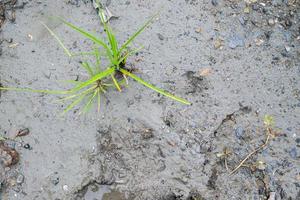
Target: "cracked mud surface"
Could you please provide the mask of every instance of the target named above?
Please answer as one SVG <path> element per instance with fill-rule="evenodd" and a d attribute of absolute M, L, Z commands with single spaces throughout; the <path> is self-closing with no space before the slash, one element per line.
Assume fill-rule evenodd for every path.
<path fill-rule="evenodd" d="M 230 1 L 224 0 L 202 1 L 189 0 L 171 1 L 130 0 L 126 1 L 108 1 L 108 8 L 120 17 L 110 22 L 122 42 L 149 17 L 160 10 L 160 16 L 134 43 L 135 48 L 144 44 L 144 49 L 128 61 L 130 66 L 138 68 L 141 77 L 192 102 L 192 106 L 184 106 L 160 96 L 130 80 L 130 86 L 120 94 L 116 91 L 107 94 L 100 114 L 94 111 L 84 116 L 78 116 L 76 110 L 61 118 L 62 105 L 53 103 L 58 98 L 50 95 L 10 92 L 0 92 L 0 135 L 12 138 L 20 128 L 29 128 L 30 134 L 14 141 L 6 141 L 6 145 L 15 149 L 19 154 L 19 162 L 14 166 L 0 168 L 0 199 L 20 199 L 88 199 L 120 200 L 159 199 L 163 200 L 184 199 L 271 199 L 300 199 L 300 181 L 300 79 L 299 45 L 300 41 L 299 12 L 300 6 L 298 1 Z M 38 21 L 43 21 L 58 34 L 72 51 L 86 51 L 91 43 L 61 24 L 50 20 L 47 16 L 62 16 L 73 23 L 90 31 L 99 32 L 99 21 L 90 1 L 61 1 L 57 0 L 33 1 L 19 1 L 17 5 L 26 5 L 21 9 L 17 9 L 15 22 L 5 21 L 0 34 L 0 81 L 3 86 L 54 89 L 67 88 L 59 81 L 69 79 L 87 79 L 79 66 L 80 59 L 70 60 L 52 37 Z M 281 134 L 271 140 L 267 148 L 251 157 L 245 164 L 250 165 L 261 161 L 265 163 L 264 168 L 253 170 L 249 167 L 243 167 L 231 176 L 230 171 L 249 153 L 263 143 L 264 135 L 263 117 L 266 113 L 272 115 Z M 225 147 L 232 153 L 226 158 L 228 171 L 223 160 L 217 156 Z"/>

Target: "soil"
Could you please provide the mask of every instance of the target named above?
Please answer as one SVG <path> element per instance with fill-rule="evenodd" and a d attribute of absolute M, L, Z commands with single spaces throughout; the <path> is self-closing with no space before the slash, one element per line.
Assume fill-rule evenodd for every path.
<path fill-rule="evenodd" d="M 0 199 L 19 200 L 63 199 L 110 200 L 157 200 L 247 199 L 292 200 L 300 199 L 300 55 L 300 5 L 298 0 L 247 0 L 243 1 L 227 0 L 211 0 L 207 1 L 185 0 L 154 1 L 148 0 L 130 0 L 126 1 L 108 1 L 104 3 L 118 17 L 109 21 L 121 43 L 151 16 L 160 10 L 160 15 L 151 26 L 136 39 L 133 47 L 146 46 L 143 50 L 128 60 L 129 66 L 136 69 L 139 76 L 192 102 L 191 106 L 183 105 L 161 96 L 131 80 L 128 88 L 121 92 L 113 91 L 106 94 L 100 113 L 95 110 L 85 115 L 78 115 L 78 108 L 63 117 L 59 115 L 65 105 L 55 103 L 57 96 L 9 91 L 0 95 L 0 136 L 15 139 L 3 141 L 5 148 L 18 154 L 18 162 L 8 166 L 3 165 L 4 154 L 0 154 Z M 70 0 L 46 0 L 42 1 L 20 0 L 15 3 L 15 21 L 4 20 L 0 34 L 0 83 L 7 87 L 26 87 L 40 89 L 56 89 L 69 88 L 61 80 L 84 80 L 88 77 L 80 68 L 80 58 L 69 59 L 53 38 L 39 22 L 44 22 L 57 34 L 72 51 L 76 52 L 88 50 L 92 43 L 61 24 L 52 20 L 49 16 L 60 16 L 85 29 L 103 35 L 97 14 L 90 1 Z M 234 173 L 230 174 L 243 158 L 264 143 L 266 135 L 263 119 L 266 113 L 274 117 L 276 137 L 271 139 L 267 147 L 248 159 L 243 166 Z M 0 1 L 0 24 L 4 13 L 10 10 Z M 21 130 L 29 130 L 20 137 L 14 138 Z M 220 155 L 225 149 L 226 157 Z"/>

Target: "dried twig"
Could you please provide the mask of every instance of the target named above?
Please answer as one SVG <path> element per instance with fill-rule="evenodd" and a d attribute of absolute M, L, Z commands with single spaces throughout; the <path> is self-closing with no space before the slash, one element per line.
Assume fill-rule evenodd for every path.
<path fill-rule="evenodd" d="M 267 146 L 269 142 L 270 138 L 273 134 L 272 135 L 272 131 L 270 127 L 268 127 L 267 130 L 267 136 L 265 141 L 261 146 L 257 148 L 246 156 L 240 163 L 230 174 L 231 175 L 237 171 L 250 157 L 258 152 Z"/>

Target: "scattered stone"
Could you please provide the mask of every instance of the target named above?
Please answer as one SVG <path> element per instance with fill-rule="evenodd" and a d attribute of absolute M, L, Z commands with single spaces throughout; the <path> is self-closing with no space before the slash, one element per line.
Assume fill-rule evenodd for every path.
<path fill-rule="evenodd" d="M 243 139 L 243 138 L 245 131 L 242 127 L 237 127 L 235 130 L 235 134 L 238 139 Z"/>
<path fill-rule="evenodd" d="M 19 130 L 17 134 L 16 133 L 16 137 L 20 137 L 28 135 L 30 131 L 28 130 L 30 129 L 27 128 Z"/>
<path fill-rule="evenodd" d="M 199 72 L 200 74 L 200 76 L 207 76 L 211 74 L 212 72 L 213 71 L 209 68 L 205 68 L 203 69 Z"/>
<path fill-rule="evenodd" d="M 243 47 L 245 45 L 244 42 L 244 38 L 240 36 L 236 35 L 234 35 L 234 36 L 230 38 L 228 42 L 228 46 L 232 49 L 235 49 L 237 47 Z"/>
<path fill-rule="evenodd" d="M 164 40 L 165 39 L 163 35 L 159 33 L 157 35 L 160 40 Z"/>
<path fill-rule="evenodd" d="M 149 128 L 145 129 L 142 133 L 142 138 L 145 139 L 149 139 L 153 137 L 154 136 L 153 131 L 153 129 Z"/>
<path fill-rule="evenodd" d="M 300 144 L 300 138 L 298 138 L 295 140 L 297 144 Z"/>
<path fill-rule="evenodd" d="M 16 180 L 17 184 L 22 184 L 24 181 L 24 176 L 21 174 L 18 175 Z"/>
<path fill-rule="evenodd" d="M 68 185 L 63 185 L 63 189 L 64 191 L 68 191 L 69 190 Z"/>
<path fill-rule="evenodd" d="M 289 155 L 294 159 L 297 159 L 297 151 L 296 147 L 294 147 L 289 151 Z"/>
<path fill-rule="evenodd" d="M 256 0 L 245 0 L 245 3 L 249 5 L 252 4 L 256 3 L 258 1 Z"/>
<path fill-rule="evenodd" d="M 57 185 L 59 182 L 59 178 L 57 177 L 51 180 L 51 181 L 53 185 Z"/>
<path fill-rule="evenodd" d="M 268 19 L 268 23 L 271 27 L 272 26 L 275 24 L 275 20 L 273 19 Z"/>
<path fill-rule="evenodd" d="M 25 149 L 32 150 L 32 148 L 28 143 L 23 146 Z"/>
<path fill-rule="evenodd" d="M 241 25 L 245 26 L 243 25 L 246 25 L 246 21 L 244 17 L 240 17 L 239 19 L 239 23 L 240 21 Z"/>
<path fill-rule="evenodd" d="M 212 0 L 211 2 L 213 6 L 217 6 L 218 4 L 218 0 Z"/>
<path fill-rule="evenodd" d="M 201 33 L 202 31 L 202 29 L 200 27 L 196 29 L 195 32 L 197 33 Z"/>
<path fill-rule="evenodd" d="M 58 184 L 60 179 L 59 180 L 58 173 L 59 172 L 55 172 L 54 174 L 50 176 L 50 181 L 53 185 L 57 185 Z"/>
<path fill-rule="evenodd" d="M 258 161 L 256 164 L 257 169 L 261 170 L 265 170 L 266 168 L 266 163 L 262 161 Z"/>
<path fill-rule="evenodd" d="M 291 48 L 292 47 L 286 46 L 285 45 L 285 50 L 288 52 L 290 52 Z"/>
<path fill-rule="evenodd" d="M 261 46 L 264 42 L 264 40 L 262 39 L 257 39 L 259 38 L 255 39 L 255 42 L 256 46 Z"/>
<path fill-rule="evenodd" d="M 0 164 L 1 162 L 3 163 L 5 167 L 9 167 L 18 163 L 19 159 L 19 153 L 14 149 L 7 146 L 0 142 Z"/>
<path fill-rule="evenodd" d="M 250 7 L 245 7 L 244 9 L 244 13 L 249 14 L 250 12 Z"/>
<path fill-rule="evenodd" d="M 272 3 L 275 7 L 280 5 L 284 2 L 281 0 L 272 0 Z"/>
<path fill-rule="evenodd" d="M 270 192 L 268 200 L 275 200 L 276 194 L 276 192 Z"/>
<path fill-rule="evenodd" d="M 259 10 L 259 6 L 257 4 L 253 4 L 252 6 L 252 10 L 256 11 Z"/>
<path fill-rule="evenodd" d="M 11 48 L 15 48 L 20 44 L 18 43 L 14 43 L 12 44 L 11 44 L 7 47 Z"/>
<path fill-rule="evenodd" d="M 223 40 L 222 40 L 219 38 L 215 40 L 214 44 L 214 48 L 217 49 L 222 49 L 223 47 Z"/>

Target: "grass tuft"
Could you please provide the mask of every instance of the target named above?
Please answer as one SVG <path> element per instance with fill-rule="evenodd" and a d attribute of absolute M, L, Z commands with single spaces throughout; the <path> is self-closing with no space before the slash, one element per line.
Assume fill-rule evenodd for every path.
<path fill-rule="evenodd" d="M 83 108 L 79 113 L 84 113 L 90 110 L 94 102 L 97 102 L 97 110 L 100 111 L 101 99 L 101 94 L 106 92 L 111 86 L 121 93 L 123 83 L 128 84 L 127 76 L 133 79 L 139 83 L 169 98 L 189 106 L 191 103 L 184 99 L 176 96 L 157 87 L 151 84 L 132 73 L 126 70 L 126 59 L 138 51 L 143 47 L 130 51 L 128 50 L 129 45 L 134 41 L 134 39 L 144 31 L 158 15 L 157 14 L 153 16 L 139 29 L 121 45 L 119 45 L 115 35 L 109 23 L 105 19 L 104 13 L 102 9 L 100 9 L 98 14 L 106 34 L 106 41 L 68 22 L 61 18 L 57 18 L 66 25 L 86 38 L 94 42 L 94 46 L 90 52 L 71 53 L 61 40 L 46 24 L 42 23 L 43 25 L 57 41 L 64 51 L 69 57 L 82 56 L 94 56 L 95 60 L 95 63 L 90 63 L 86 61 L 82 62 L 81 66 L 89 76 L 89 79 L 85 81 L 64 81 L 74 84 L 74 87 L 66 91 L 52 90 L 39 90 L 23 88 L 14 88 L 0 87 L 0 90 L 10 90 L 28 92 L 32 92 L 61 95 L 66 95 L 58 101 L 63 102 L 70 102 L 63 112 L 66 113 L 83 102 L 85 102 Z M 101 57 L 108 58 L 109 63 L 107 67 L 101 66 Z M 121 78 L 117 78 L 116 74 L 122 74 Z"/>

